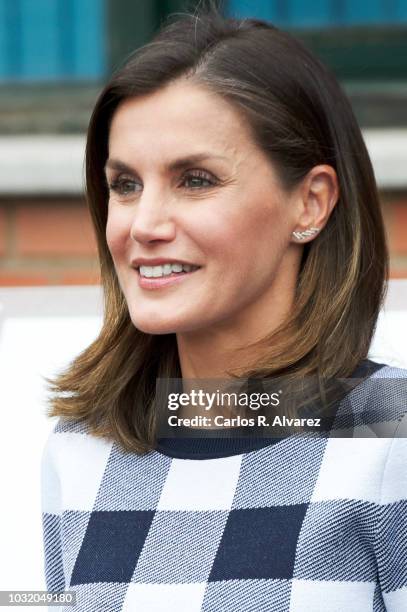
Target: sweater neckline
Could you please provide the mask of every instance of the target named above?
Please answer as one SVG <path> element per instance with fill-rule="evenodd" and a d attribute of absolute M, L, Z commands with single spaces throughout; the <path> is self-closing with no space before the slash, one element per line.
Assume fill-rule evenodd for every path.
<path fill-rule="evenodd" d="M 174 458 L 198 460 L 202 459 L 221 458 L 237 455 L 261 449 L 266 446 L 270 446 L 280 442 L 285 438 L 277 437 L 229 437 L 228 432 L 221 432 L 217 430 L 208 430 L 202 438 L 202 432 L 198 432 L 193 428 L 179 425 L 177 437 L 171 438 L 158 438 L 154 449 L 159 453 Z M 366 359 L 362 360 L 349 378 L 367 378 L 386 365 Z"/>

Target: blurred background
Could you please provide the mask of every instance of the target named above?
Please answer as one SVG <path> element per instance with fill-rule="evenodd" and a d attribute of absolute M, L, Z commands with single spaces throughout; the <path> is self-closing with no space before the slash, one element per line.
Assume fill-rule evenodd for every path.
<path fill-rule="evenodd" d="M 0 286 L 88 285 L 99 283 L 94 239 L 82 193 L 84 136 L 92 107 L 99 91 L 111 72 L 135 48 L 147 42 L 168 14 L 194 8 L 199 2 L 176 0 L 0 0 Z M 391 254 L 391 274 L 393 278 L 407 278 L 407 0 L 248 0 L 225 0 L 222 10 L 227 16 L 264 18 L 294 33 L 308 45 L 334 70 L 350 97 L 370 152 L 380 190 Z"/>
<path fill-rule="evenodd" d="M 108 76 L 134 49 L 148 41 L 167 15 L 193 9 L 199 2 L 176 0 L 0 0 L 0 413 L 2 426 L 0 430 L 0 487 L 4 493 L 0 526 L 0 590 L 44 589 L 40 486 L 40 459 L 45 441 L 55 422 L 46 417 L 47 392 L 43 376 L 54 376 L 97 337 L 102 321 L 102 300 L 94 237 L 83 194 L 83 156 L 87 124 L 97 96 Z M 371 359 L 407 368 L 407 0 L 224 0 L 222 9 L 226 16 L 264 18 L 297 35 L 334 70 L 351 100 L 372 159 L 379 188 L 391 256 L 391 283 L 369 354 Z"/>

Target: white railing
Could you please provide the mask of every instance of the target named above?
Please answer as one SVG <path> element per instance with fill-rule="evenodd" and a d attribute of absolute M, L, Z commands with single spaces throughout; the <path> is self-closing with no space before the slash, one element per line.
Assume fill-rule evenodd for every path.
<path fill-rule="evenodd" d="M 62 194 L 79 195 L 83 192 L 85 137 L 81 135 L 58 135 L 17 135 L 0 137 L 0 166 L 2 170 L 0 178 L 0 194 L 27 195 Z M 363 134 L 373 165 L 377 183 L 380 189 L 388 188 L 403 189 L 407 188 L 407 128 L 402 128 L 382 129 L 364 129 Z"/>

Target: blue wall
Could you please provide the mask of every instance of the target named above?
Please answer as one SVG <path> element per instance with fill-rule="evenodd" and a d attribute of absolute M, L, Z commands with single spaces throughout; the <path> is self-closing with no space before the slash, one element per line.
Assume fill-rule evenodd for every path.
<path fill-rule="evenodd" d="M 103 77 L 106 67 L 105 0 L 0 0 L 0 81 L 17 81 L 76 80 L 85 79 L 95 80 Z"/>
<path fill-rule="evenodd" d="M 89 81 L 102 79 L 109 69 L 107 21 L 108 0 L 0 0 L 0 82 L 33 82 L 65 80 L 70 81 Z M 228 16 L 264 18 L 284 27 L 296 27 L 300 28 L 366 24 L 407 24 L 407 0 L 307 0 L 227 0 L 225 4 Z M 158 0 L 131 0 L 141 6 Z M 111 0 L 111 7 L 120 9 L 120 5 Z M 144 28 L 143 24 L 137 23 L 138 28 Z M 151 24 L 145 24 L 146 31 Z"/>
<path fill-rule="evenodd" d="M 227 11 L 230 16 L 243 17 L 255 17 L 272 21 L 279 25 L 290 27 L 321 27 L 347 25 L 356 25 L 393 24 L 407 23 L 407 0 L 310 0 L 306 1 L 302 0 L 228 0 Z"/>

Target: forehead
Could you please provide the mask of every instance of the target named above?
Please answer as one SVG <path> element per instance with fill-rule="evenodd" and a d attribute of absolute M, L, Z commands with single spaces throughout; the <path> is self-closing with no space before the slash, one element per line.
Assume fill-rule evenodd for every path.
<path fill-rule="evenodd" d="M 194 150 L 211 149 L 217 152 L 227 152 L 231 155 L 235 155 L 242 151 L 246 152 L 254 146 L 247 122 L 239 111 L 227 101 L 220 96 L 199 85 L 182 81 L 170 84 L 151 94 L 135 98 L 128 98 L 121 103 L 113 116 L 109 136 L 109 153 L 112 157 L 121 150 L 130 148 L 144 154 L 160 151 L 164 155 L 171 155 L 174 150 L 190 153 Z"/>

